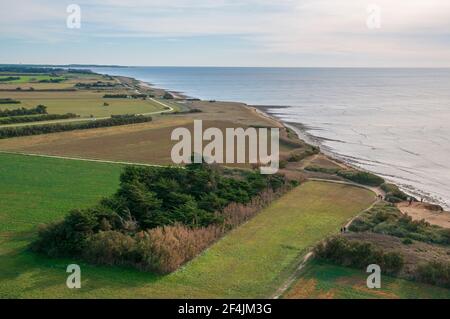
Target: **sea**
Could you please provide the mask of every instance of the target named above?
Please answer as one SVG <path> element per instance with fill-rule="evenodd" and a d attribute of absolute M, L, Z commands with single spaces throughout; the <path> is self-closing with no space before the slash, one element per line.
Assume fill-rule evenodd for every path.
<path fill-rule="evenodd" d="M 220 67 L 93 67 L 92 70 L 103 74 L 130 76 L 156 86 L 202 99 L 244 102 L 251 105 L 265 105 L 264 110 L 299 129 L 305 139 L 319 145 L 324 152 L 354 165 L 382 176 L 387 180 L 395 183 L 410 194 L 450 208 L 450 69 L 376 68 L 268 68 Z"/>

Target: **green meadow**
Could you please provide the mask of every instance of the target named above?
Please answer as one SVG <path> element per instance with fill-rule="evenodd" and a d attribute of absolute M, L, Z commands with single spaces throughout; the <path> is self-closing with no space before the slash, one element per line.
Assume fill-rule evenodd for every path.
<path fill-rule="evenodd" d="M 61 219 L 70 208 L 90 206 L 104 196 L 112 194 L 117 187 L 121 169 L 120 165 L 14 155 L 0 154 L 0 259 L 0 297 L 5 298 L 153 298 L 202 297 L 206 298 L 235 297 L 241 298 L 268 297 L 282 284 L 305 252 L 319 240 L 331 233 L 336 232 L 344 222 L 372 203 L 374 196 L 370 191 L 343 185 L 315 182 L 307 182 L 278 200 L 250 221 L 234 230 L 198 257 L 174 273 L 164 276 L 156 275 L 123 268 L 88 265 L 75 260 L 49 259 L 29 252 L 27 246 L 36 234 L 38 224 Z M 82 289 L 71 290 L 66 287 L 66 266 L 71 263 L 79 263 L 82 271 Z"/>
<path fill-rule="evenodd" d="M 394 299 L 398 298 L 407 299 L 424 299 L 428 298 L 441 299 L 446 299 L 450 298 L 450 290 L 446 289 L 387 276 L 382 276 L 380 289 L 371 289 L 367 288 L 366 281 L 368 274 L 361 270 L 332 265 L 327 263 L 313 261 L 306 266 L 299 279 L 283 297 L 292 299 L 315 298 L 362 299 L 374 299 L 385 298 Z"/>

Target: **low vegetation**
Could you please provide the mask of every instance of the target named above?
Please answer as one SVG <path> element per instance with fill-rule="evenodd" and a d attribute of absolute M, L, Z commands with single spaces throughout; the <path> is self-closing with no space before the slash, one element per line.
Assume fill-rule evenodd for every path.
<path fill-rule="evenodd" d="M 396 274 L 401 270 L 404 264 L 403 258 L 401 254 L 396 252 L 390 252 L 386 253 L 381 250 L 370 243 L 354 241 L 350 241 L 342 237 L 333 237 L 324 242 L 320 243 L 314 250 L 315 256 L 317 259 L 333 263 L 337 265 L 361 269 L 365 269 L 369 264 L 376 264 L 380 266 L 384 273 L 391 274 Z"/>
<path fill-rule="evenodd" d="M 291 153 L 287 159 L 288 162 L 298 162 L 312 155 L 317 154 L 320 152 L 319 148 L 314 146 L 307 145 L 308 147 L 301 151 L 295 151 Z M 294 147 L 298 147 L 298 145 L 294 143 Z"/>
<path fill-rule="evenodd" d="M 84 89 L 98 89 L 109 88 L 113 87 L 118 86 L 118 84 L 113 82 L 109 82 L 98 81 L 90 83 L 80 82 L 75 84 L 76 89 L 77 88 Z"/>
<path fill-rule="evenodd" d="M 0 98 L 0 104 L 18 104 L 22 103 L 20 101 L 9 98 Z"/>
<path fill-rule="evenodd" d="M 0 110 L 0 117 L 8 117 L 17 116 L 30 115 L 43 114 L 47 114 L 47 110 L 46 106 L 42 105 L 39 105 L 34 108 L 27 109 L 25 108 L 20 108 L 11 110 L 7 109 L 3 110 Z"/>
<path fill-rule="evenodd" d="M 408 200 L 409 196 L 402 191 L 401 191 L 397 185 L 388 183 L 383 183 L 380 187 L 386 194 L 385 196 L 385 200 L 392 203 L 397 203 Z"/>
<path fill-rule="evenodd" d="M 442 228 L 438 226 L 432 225 L 423 220 L 419 221 L 414 221 L 411 217 L 401 213 L 395 206 L 386 203 L 382 203 L 373 207 L 373 208 L 357 217 L 349 227 L 350 231 L 359 232 L 369 231 L 373 232 L 408 239 L 437 244 L 450 245 L 450 229 Z"/>
<path fill-rule="evenodd" d="M 155 168 L 127 167 L 121 177 L 121 187 L 113 197 L 105 199 L 98 206 L 88 209 L 71 211 L 64 221 L 42 228 L 38 239 L 33 246 L 35 250 L 53 257 L 70 256 L 82 257 L 91 262 L 133 266 L 139 269 L 155 271 L 162 273 L 171 272 L 195 256 L 230 229 L 246 220 L 276 197 L 278 193 L 286 190 L 286 180 L 280 175 L 263 176 L 256 172 L 244 172 L 237 178 L 224 176 L 216 169 L 206 165 L 194 164 L 185 168 Z"/>
<path fill-rule="evenodd" d="M 418 281 L 442 287 L 449 288 L 450 290 L 450 264 L 442 262 L 436 261 L 431 261 L 431 262 L 424 264 L 418 266 L 416 278 Z"/>
<path fill-rule="evenodd" d="M 102 98 L 120 98 L 118 99 L 129 98 L 137 99 L 139 98 L 144 99 L 150 97 L 154 97 L 154 95 L 146 94 L 106 94 L 102 96 L 104 97 Z"/>
<path fill-rule="evenodd" d="M 384 179 L 374 174 L 367 172 L 356 170 L 338 170 L 337 175 L 354 182 L 357 183 L 364 185 L 373 186 L 379 186 L 384 183 Z"/>
<path fill-rule="evenodd" d="M 111 118 L 96 120 L 89 120 L 82 122 L 76 123 L 54 124 L 50 124 L 27 126 L 8 127 L 0 128 L 0 139 L 10 138 L 14 137 L 36 135 L 60 132 L 76 130 L 88 129 L 133 124 L 153 121 L 151 117 L 139 115 L 112 115 Z"/>
<path fill-rule="evenodd" d="M 315 299 L 414 299 L 424 299 L 434 298 L 439 299 L 446 298 L 450 298 L 450 291 L 447 289 L 407 280 L 382 274 L 380 289 L 369 289 L 366 283 L 368 274 L 365 269 L 358 269 L 340 266 L 325 262 L 316 260 L 312 260 L 305 267 L 299 279 L 288 291 L 283 297 L 291 299 L 302 299 L 306 298 Z"/>
<path fill-rule="evenodd" d="M 20 79 L 20 77 L 16 76 L 8 76 L 4 77 L 0 77 L 0 82 L 6 82 L 15 81 Z"/>
<path fill-rule="evenodd" d="M 324 167 L 316 165 L 307 165 L 309 166 L 305 167 L 305 170 L 313 172 L 318 172 L 328 174 L 332 174 L 330 175 L 336 174 L 341 170 L 340 168 Z"/>
<path fill-rule="evenodd" d="M 0 116 L 0 125 L 14 124 L 25 123 L 36 122 L 47 121 L 65 119 L 77 118 L 78 116 L 76 114 L 72 113 L 69 113 L 65 114 L 46 114 L 30 116 L 18 116 L 2 118 Z"/>

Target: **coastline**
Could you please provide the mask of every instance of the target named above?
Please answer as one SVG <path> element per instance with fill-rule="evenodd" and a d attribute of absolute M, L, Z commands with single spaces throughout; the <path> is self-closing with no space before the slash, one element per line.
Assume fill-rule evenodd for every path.
<path fill-rule="evenodd" d="M 341 156 L 325 145 L 323 143 L 323 139 L 317 137 L 307 132 L 311 129 L 305 124 L 293 122 L 288 122 L 282 119 L 270 111 L 270 109 L 290 108 L 289 106 L 277 105 L 253 105 L 236 101 L 226 101 L 231 103 L 235 103 L 250 109 L 263 118 L 272 120 L 277 126 L 288 128 L 295 132 L 298 138 L 306 143 L 320 148 L 320 153 L 334 161 L 341 163 L 349 168 L 365 171 L 376 174 L 379 174 L 379 173 L 368 170 L 357 165 L 356 162 L 347 157 Z M 433 197 L 433 194 L 427 194 L 422 190 L 414 188 L 408 185 L 403 185 L 397 182 L 388 176 L 380 174 L 387 182 L 394 184 L 407 194 L 415 198 L 422 199 L 427 202 L 442 206 L 448 209 L 448 205 L 443 200 Z M 156 86 L 151 83 L 131 77 L 129 78 L 137 81 L 139 85 L 157 91 L 169 92 L 174 98 L 174 100 L 201 100 L 199 99 L 188 95 L 183 92 L 167 90 Z"/>

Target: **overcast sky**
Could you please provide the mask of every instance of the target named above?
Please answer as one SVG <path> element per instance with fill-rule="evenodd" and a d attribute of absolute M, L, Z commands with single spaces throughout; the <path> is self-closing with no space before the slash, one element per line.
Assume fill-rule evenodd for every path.
<path fill-rule="evenodd" d="M 70 63 L 136 65 L 148 66 L 159 65 L 213 66 L 321 66 L 414 67 L 450 67 L 450 0 L 204 0 L 70 0 L 2 0 L 0 4 L 0 63 L 66 64 Z M 81 29 L 71 29 L 66 26 L 68 14 L 66 10 L 69 4 L 78 4 L 81 9 Z M 372 3 L 380 10 L 380 27 L 376 29 L 376 12 L 367 9 Z"/>

